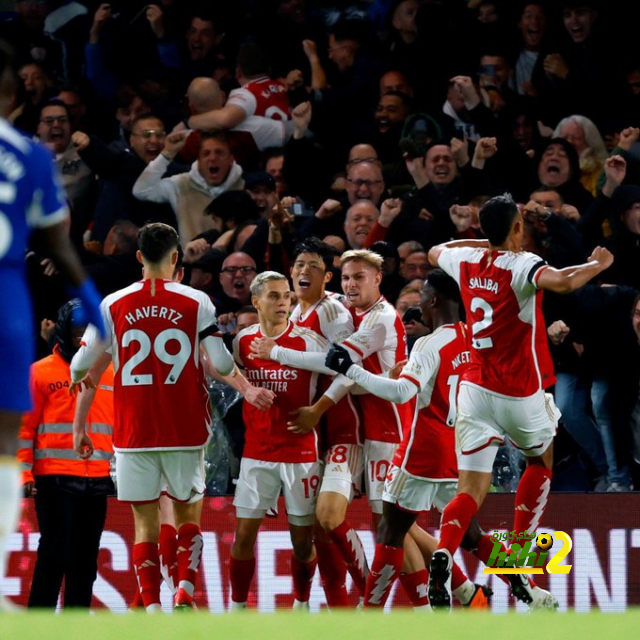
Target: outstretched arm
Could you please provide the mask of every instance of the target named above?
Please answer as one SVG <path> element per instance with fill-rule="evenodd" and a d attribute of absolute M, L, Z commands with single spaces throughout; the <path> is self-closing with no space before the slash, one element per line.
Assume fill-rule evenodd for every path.
<path fill-rule="evenodd" d="M 354 364 L 347 371 L 346 376 L 370 393 L 379 397 L 397 404 L 402 404 L 410 400 L 418 393 L 419 389 L 416 384 L 406 378 L 402 377 L 396 380 L 368 372 L 358 365 Z"/>
<path fill-rule="evenodd" d="M 568 293 L 581 287 L 603 271 L 610 267 L 615 257 L 606 249 L 601 247 L 596 247 L 586 263 L 559 269 L 548 267 L 543 268 L 537 279 L 537 283 L 538 288 L 552 291 L 556 293 Z"/>
<path fill-rule="evenodd" d="M 245 120 L 247 115 L 243 109 L 235 105 L 229 104 L 221 108 L 191 116 L 188 121 L 188 126 L 193 129 L 205 130 L 218 129 L 231 129 L 237 126 Z"/>

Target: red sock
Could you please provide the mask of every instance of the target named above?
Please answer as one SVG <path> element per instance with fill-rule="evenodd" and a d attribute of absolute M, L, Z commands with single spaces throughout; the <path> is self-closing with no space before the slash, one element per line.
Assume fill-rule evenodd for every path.
<path fill-rule="evenodd" d="M 179 588 L 183 589 L 187 592 L 189 596 L 193 597 L 195 589 L 195 584 L 202 556 L 203 543 L 203 539 L 200 527 L 196 524 L 188 523 L 181 526 L 178 532 L 177 541 L 177 553 Z"/>
<path fill-rule="evenodd" d="M 366 582 L 365 603 L 365 607 L 384 607 L 393 585 L 400 572 L 404 555 L 404 549 L 380 544 L 376 544 L 375 556 L 372 567 Z"/>
<path fill-rule="evenodd" d="M 447 505 L 442 513 L 441 519 L 440 540 L 438 545 L 438 549 L 446 549 L 453 555 L 460 545 L 466 531 L 472 519 L 477 512 L 478 508 L 475 500 L 468 494 L 463 493 L 458 495 Z"/>
<path fill-rule="evenodd" d="M 310 594 L 312 580 L 318 563 L 317 558 L 305 563 L 300 561 L 292 554 L 291 559 L 291 568 L 293 580 L 294 594 L 295 599 L 300 602 L 308 602 Z"/>
<path fill-rule="evenodd" d="M 327 603 L 330 608 L 349 607 L 348 595 L 345 584 L 347 569 L 339 550 L 335 544 L 316 540 L 315 543 L 317 553 L 318 567 L 320 574 L 323 588 L 325 592 Z"/>
<path fill-rule="evenodd" d="M 528 465 L 521 478 L 516 492 L 514 530 L 517 534 L 524 532 L 535 533 L 539 527 L 543 513 L 547 503 L 550 488 L 552 471 L 540 465 Z M 516 542 L 522 543 L 522 539 Z M 513 538 L 510 543 L 514 542 Z"/>
<path fill-rule="evenodd" d="M 231 595 L 231 601 L 238 603 L 246 603 L 248 599 L 248 594 L 255 570 L 255 558 L 247 560 L 237 560 L 231 556 L 229 567 L 230 567 Z"/>
<path fill-rule="evenodd" d="M 451 587 L 452 591 L 456 589 L 466 582 L 468 578 L 463 572 L 457 564 L 458 563 L 453 562 L 452 568 L 451 579 Z"/>
<path fill-rule="evenodd" d="M 143 607 L 142 599 L 137 581 L 136 582 L 136 590 L 133 598 L 128 607 L 130 609 L 137 609 Z"/>
<path fill-rule="evenodd" d="M 162 524 L 160 529 L 159 544 L 160 569 L 162 577 L 173 595 L 178 587 L 178 575 L 177 552 L 178 542 L 176 528 L 169 524 Z"/>
<path fill-rule="evenodd" d="M 346 520 L 337 527 L 328 533 L 330 538 L 338 548 L 340 552 L 348 570 L 361 594 L 365 594 L 367 577 L 369 573 L 369 569 L 366 557 L 362 543 L 357 533 Z"/>
<path fill-rule="evenodd" d="M 153 604 L 160 604 L 160 591 L 161 577 L 159 565 L 158 545 L 155 543 L 145 543 L 134 544 L 132 552 L 132 559 L 134 566 L 143 604 L 146 608 Z"/>
<path fill-rule="evenodd" d="M 428 594 L 427 591 L 429 576 L 427 569 L 423 569 L 409 574 L 401 573 L 399 579 L 413 607 L 422 607 L 429 604 Z"/>
<path fill-rule="evenodd" d="M 477 549 L 473 551 L 474 555 L 482 562 L 487 565 L 488 560 L 491 555 L 495 541 L 489 534 L 485 534 L 479 541 Z M 510 585 L 508 578 L 503 574 L 494 574 L 507 585 Z M 506 546 L 502 545 L 501 546 L 500 552 L 507 552 Z"/>

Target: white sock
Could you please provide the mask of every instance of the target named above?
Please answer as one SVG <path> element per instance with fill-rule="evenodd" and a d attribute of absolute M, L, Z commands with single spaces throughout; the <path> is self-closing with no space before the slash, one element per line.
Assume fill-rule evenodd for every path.
<path fill-rule="evenodd" d="M 15 532 L 19 519 L 21 504 L 22 491 L 20 467 L 15 459 L 9 456 L 0 456 L 0 579 L 4 578 L 8 558 L 7 547 L 10 536 Z"/>
<path fill-rule="evenodd" d="M 458 600 L 463 605 L 468 603 L 471 599 L 475 591 L 475 584 L 467 579 L 465 582 L 453 591 L 453 594 Z"/>

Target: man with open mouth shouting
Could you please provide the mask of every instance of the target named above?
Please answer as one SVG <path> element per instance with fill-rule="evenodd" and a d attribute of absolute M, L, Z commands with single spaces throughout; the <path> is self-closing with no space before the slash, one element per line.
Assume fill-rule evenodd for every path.
<path fill-rule="evenodd" d="M 218 131 L 205 132 L 201 136 L 198 157 L 191 167 L 189 172 L 166 178 L 162 178 L 169 164 L 184 145 L 189 131 L 178 131 L 167 136 L 164 148 L 160 155 L 147 166 L 134 185 L 133 194 L 139 200 L 170 203 L 177 218 L 179 234 L 184 245 L 198 234 L 213 228 L 213 222 L 210 216 L 204 215 L 205 208 L 211 201 L 226 191 L 238 191 L 244 188 L 242 169 L 236 162 L 230 150 L 228 141 L 224 132 Z"/>

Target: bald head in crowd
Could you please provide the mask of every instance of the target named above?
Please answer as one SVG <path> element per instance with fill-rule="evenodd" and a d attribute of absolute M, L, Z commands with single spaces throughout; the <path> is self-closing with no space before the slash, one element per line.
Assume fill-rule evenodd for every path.
<path fill-rule="evenodd" d="M 206 77 L 197 77 L 190 83 L 186 94 L 191 112 L 194 116 L 195 115 L 222 108 L 225 102 L 225 95 L 216 80 Z"/>

